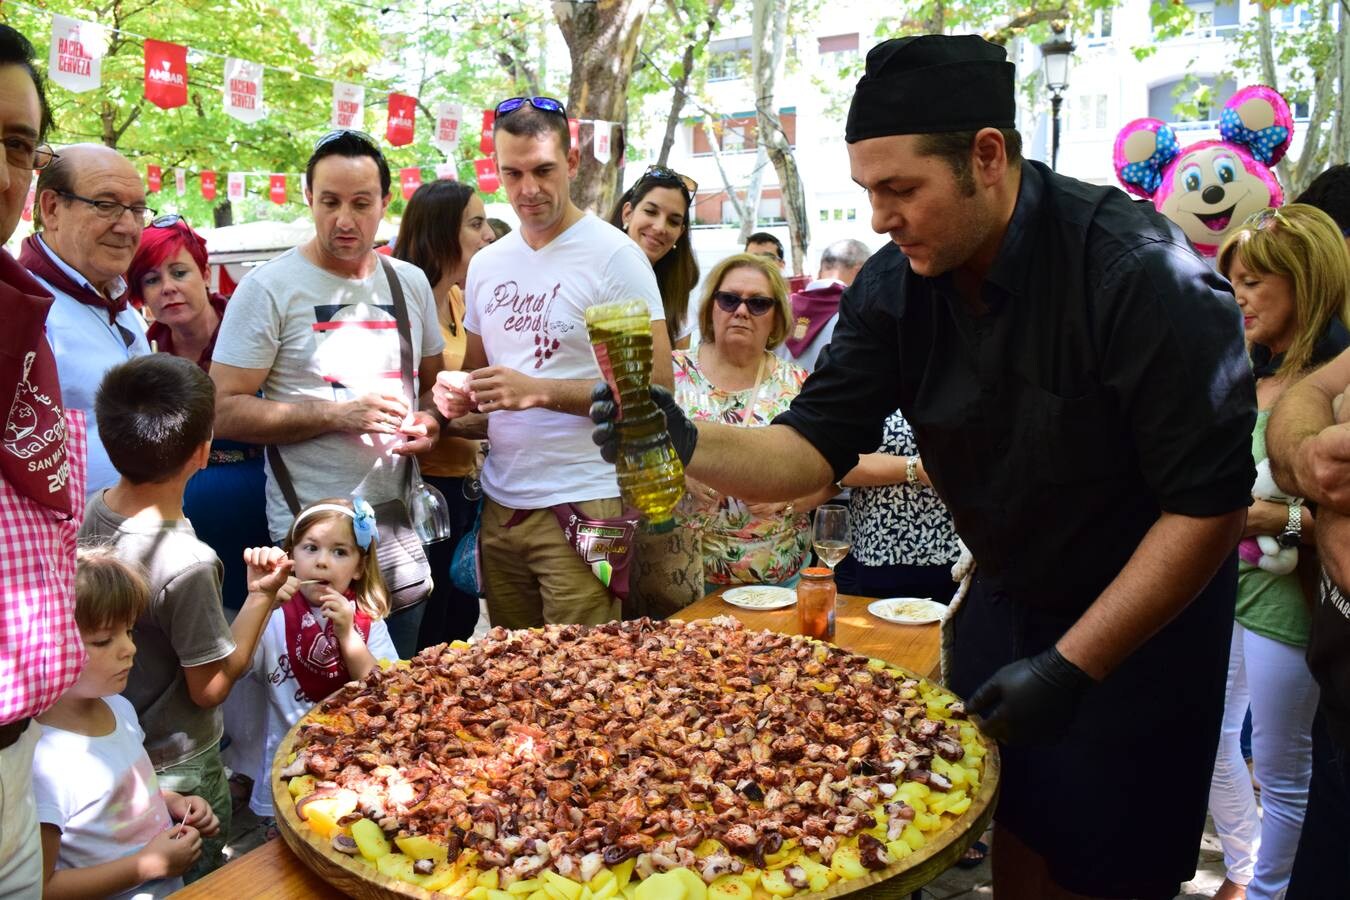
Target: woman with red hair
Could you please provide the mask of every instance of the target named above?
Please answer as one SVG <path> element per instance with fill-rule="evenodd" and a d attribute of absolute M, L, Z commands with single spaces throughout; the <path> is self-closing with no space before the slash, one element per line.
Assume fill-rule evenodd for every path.
<path fill-rule="evenodd" d="M 208 259 L 206 243 L 180 215 L 167 215 L 157 218 L 146 228 L 126 276 L 132 302 L 146 310 L 154 320 L 146 335 L 154 349 L 191 360 L 208 372 L 217 334 L 228 300 L 208 289 Z M 224 567 L 222 594 L 225 604 L 237 610 L 247 593 L 243 549 L 270 544 L 264 510 L 262 447 L 217 438 L 212 444 L 208 467 L 195 475 L 187 486 L 183 508 L 198 537 L 214 549 Z"/>

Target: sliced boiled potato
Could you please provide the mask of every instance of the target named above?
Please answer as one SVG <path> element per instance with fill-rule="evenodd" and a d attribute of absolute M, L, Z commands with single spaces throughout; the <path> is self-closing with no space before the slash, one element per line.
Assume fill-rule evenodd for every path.
<path fill-rule="evenodd" d="M 427 836 L 416 835 L 418 836 L 396 837 L 395 843 L 403 854 L 415 860 L 426 859 L 431 859 L 437 862 L 445 862 L 448 857 L 448 847 L 432 838 Z"/>
<path fill-rule="evenodd" d="M 752 888 L 745 880 L 738 875 L 727 874 L 718 877 L 707 889 L 708 900 L 751 900 L 752 894 Z"/>
<path fill-rule="evenodd" d="M 316 779 L 311 775 L 307 774 L 290 779 L 288 783 L 288 791 L 293 798 L 299 798 L 313 792 L 316 788 Z"/>
<path fill-rule="evenodd" d="M 488 889 L 488 900 L 513 900 L 513 895 L 501 890 Z"/>
<path fill-rule="evenodd" d="M 611 900 L 617 896 L 620 891 L 618 881 L 611 876 L 599 889 L 592 888 L 592 900 Z"/>
<path fill-rule="evenodd" d="M 635 858 L 629 858 L 609 868 L 613 873 L 620 891 L 623 891 L 630 883 L 634 869 L 635 863 Z"/>
<path fill-rule="evenodd" d="M 412 883 L 416 877 L 413 867 L 413 860 L 401 854 L 390 852 L 379 857 L 376 861 L 376 865 L 380 872 L 388 877 Z"/>
<path fill-rule="evenodd" d="M 685 900 L 708 900 L 707 886 L 701 877 L 691 869 L 682 866 L 672 870 L 670 874 L 674 875 L 684 883 L 685 889 Z"/>
<path fill-rule="evenodd" d="M 297 804 L 297 812 L 312 829 L 325 839 L 329 839 L 342 828 L 337 821 L 355 811 L 358 797 L 354 791 L 342 789 L 333 796 L 321 798 L 305 802 L 302 797 L 303 808 Z"/>
<path fill-rule="evenodd" d="M 830 867 L 841 879 L 859 878 L 865 876 L 867 871 L 860 860 L 856 845 L 845 845 L 838 848 L 832 856 Z"/>
<path fill-rule="evenodd" d="M 920 850 L 926 843 L 926 839 L 921 830 L 912 823 L 905 827 L 900 839 L 908 843 L 913 850 Z"/>
<path fill-rule="evenodd" d="M 368 819 L 363 818 L 351 825 L 351 834 L 362 856 L 368 860 L 374 862 L 391 853 L 391 847 L 383 832 L 376 823 Z"/>
<path fill-rule="evenodd" d="M 540 874 L 546 888 L 553 888 L 553 892 L 560 895 L 559 900 L 579 900 L 583 885 L 551 870 L 546 869 Z"/>
<path fill-rule="evenodd" d="M 590 880 L 587 884 L 591 888 L 593 892 L 598 891 L 615 878 L 613 871 L 607 867 L 602 867 Z"/>
<path fill-rule="evenodd" d="M 473 888 L 463 895 L 466 900 L 488 900 L 488 888 L 480 885 Z"/>
<path fill-rule="evenodd" d="M 496 867 L 492 869 L 480 872 L 477 877 L 477 885 L 489 889 L 497 889 L 500 887 L 499 878 L 499 871 Z"/>
<path fill-rule="evenodd" d="M 436 865 L 432 872 L 424 876 L 419 876 L 419 884 L 428 891 L 442 891 L 451 885 L 459 877 L 460 871 L 457 866 L 442 861 Z"/>
<path fill-rule="evenodd" d="M 682 880 L 672 872 L 654 874 L 641 880 L 638 884 L 634 896 L 634 900 L 685 900 L 686 889 Z"/>
<path fill-rule="evenodd" d="M 796 893 L 796 889 L 786 878 L 781 870 L 765 870 L 761 876 L 761 887 L 770 894 L 779 897 L 788 897 Z"/>
<path fill-rule="evenodd" d="M 542 889 L 543 885 L 541 878 L 532 878 L 530 879 L 518 880 L 509 885 L 506 889 L 508 893 L 515 895 L 527 896 L 537 890 Z"/>

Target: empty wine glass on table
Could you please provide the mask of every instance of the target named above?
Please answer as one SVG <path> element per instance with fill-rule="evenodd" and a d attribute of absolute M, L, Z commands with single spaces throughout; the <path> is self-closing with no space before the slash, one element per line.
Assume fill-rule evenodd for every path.
<path fill-rule="evenodd" d="M 829 567 L 832 573 L 837 565 L 851 550 L 851 536 L 848 510 L 846 506 L 835 504 L 824 504 L 814 510 L 813 533 L 813 548 L 819 560 Z"/>

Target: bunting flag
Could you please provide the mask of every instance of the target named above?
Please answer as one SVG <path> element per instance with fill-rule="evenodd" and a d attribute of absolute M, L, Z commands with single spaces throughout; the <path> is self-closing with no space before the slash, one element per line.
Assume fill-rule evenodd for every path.
<path fill-rule="evenodd" d="M 180 167 L 174 169 L 176 195 L 183 196 L 186 192 L 186 171 Z"/>
<path fill-rule="evenodd" d="M 162 171 L 160 166 L 147 164 L 146 169 L 147 192 L 151 193 L 160 192 L 162 185 Z"/>
<path fill-rule="evenodd" d="M 285 204 L 287 200 L 287 176 L 284 174 L 271 174 L 269 178 L 269 195 L 272 202 L 279 205 Z"/>
<path fill-rule="evenodd" d="M 596 120 L 593 126 L 594 131 L 593 154 L 596 159 L 602 163 L 607 163 L 611 155 L 612 123 L 604 121 Z"/>
<path fill-rule="evenodd" d="M 441 102 L 435 108 L 435 125 L 432 142 L 440 150 L 448 155 L 452 153 L 458 143 L 460 126 L 463 118 L 463 107 L 457 103 Z"/>
<path fill-rule="evenodd" d="M 231 202 L 242 201 L 245 195 L 245 177 L 242 173 L 232 172 L 228 174 L 227 183 L 227 197 Z"/>
<path fill-rule="evenodd" d="M 333 85 L 333 93 L 331 126 L 335 129 L 349 129 L 362 130 L 364 126 L 364 100 L 365 88 L 360 85 L 338 82 Z"/>
<path fill-rule="evenodd" d="M 405 167 L 400 170 L 400 182 L 403 198 L 406 200 L 410 199 L 422 183 L 420 167 Z"/>
<path fill-rule="evenodd" d="M 147 38 L 144 43 L 144 97 L 162 109 L 172 109 L 186 104 L 188 79 L 187 64 L 187 46 Z"/>
<path fill-rule="evenodd" d="M 36 197 L 36 173 L 34 173 L 30 183 L 29 189 L 26 195 L 22 216 L 23 221 L 31 222 L 33 215 L 33 209 Z"/>
<path fill-rule="evenodd" d="M 101 83 L 101 62 L 106 49 L 106 30 L 100 25 L 57 15 L 52 16 L 48 72 L 51 81 L 77 94 L 98 88 Z"/>
<path fill-rule="evenodd" d="M 390 145 L 397 147 L 407 145 L 413 141 L 415 134 L 416 99 L 407 95 L 392 92 L 388 98 L 388 114 L 386 138 Z"/>
<path fill-rule="evenodd" d="M 203 199 L 210 201 L 216 200 L 216 175 L 215 171 L 205 170 L 200 173 L 200 188 Z"/>
<path fill-rule="evenodd" d="M 263 102 L 263 65 L 232 57 L 228 57 L 225 62 L 223 88 L 224 110 L 226 114 L 240 121 L 249 123 L 256 122 L 264 117 Z"/>
<path fill-rule="evenodd" d="M 569 118 L 568 122 L 570 141 L 570 146 L 579 147 L 579 133 L 580 121 L 575 118 Z"/>
<path fill-rule="evenodd" d="M 500 182 L 495 162 L 491 157 L 475 159 L 474 164 L 478 185 L 478 191 L 485 193 L 494 193 L 499 189 Z"/>
<path fill-rule="evenodd" d="M 435 165 L 435 172 L 438 180 L 457 180 L 457 165 L 453 162 L 446 162 Z"/>
<path fill-rule="evenodd" d="M 495 110 L 489 109 L 483 110 L 481 135 L 480 142 L 480 150 L 485 156 L 489 156 L 495 152 L 493 129 L 495 118 Z"/>

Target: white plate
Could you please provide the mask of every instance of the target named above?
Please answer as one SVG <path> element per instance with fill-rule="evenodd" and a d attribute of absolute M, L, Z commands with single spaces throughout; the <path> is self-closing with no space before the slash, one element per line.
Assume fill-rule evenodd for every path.
<path fill-rule="evenodd" d="M 947 610 L 946 606 L 930 599 L 912 598 L 890 598 L 875 601 L 869 604 L 868 609 L 870 613 L 888 622 L 913 625 L 938 622 Z"/>
<path fill-rule="evenodd" d="M 739 587 L 728 590 L 721 595 L 725 601 L 740 608 L 752 610 L 771 610 L 785 608 L 796 604 L 795 590 L 788 588 L 763 585 L 752 585 Z"/>

